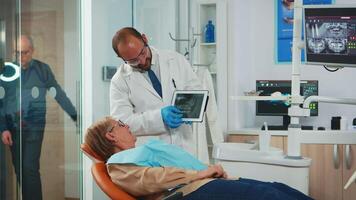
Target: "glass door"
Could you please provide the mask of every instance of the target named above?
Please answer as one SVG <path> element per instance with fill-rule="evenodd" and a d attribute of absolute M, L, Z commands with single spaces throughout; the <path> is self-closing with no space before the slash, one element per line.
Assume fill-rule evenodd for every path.
<path fill-rule="evenodd" d="M 0 199 L 80 199 L 80 161 L 79 152 L 80 134 L 79 127 L 80 111 L 80 72 L 81 68 L 80 55 L 80 1 L 64 0 L 36 0 L 26 1 L 0 0 L 0 16 L 2 27 L 0 31 L 0 58 L 4 58 L 4 64 L 1 71 L 0 92 L 0 104 L 1 136 L 2 140 L 0 150 L 1 166 Z"/>
<path fill-rule="evenodd" d="M 0 132 L 1 136 L 0 149 L 0 199 L 7 199 L 11 200 L 20 198 L 20 186 L 22 178 L 20 173 L 15 174 L 15 168 L 18 173 L 21 165 L 21 154 L 19 154 L 20 150 L 21 138 L 19 127 L 21 122 L 20 115 L 20 103 L 19 99 L 20 93 L 19 81 L 20 73 L 20 67 L 14 62 L 16 47 L 16 37 L 19 32 L 18 8 L 19 2 L 10 0 L 0 0 L 0 81 Z"/>

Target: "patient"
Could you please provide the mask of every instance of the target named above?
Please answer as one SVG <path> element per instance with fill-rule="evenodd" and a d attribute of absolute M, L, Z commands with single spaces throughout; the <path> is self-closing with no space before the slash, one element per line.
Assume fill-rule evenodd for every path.
<path fill-rule="evenodd" d="M 95 152 L 107 161 L 107 170 L 113 182 L 121 187 L 130 194 L 141 199 L 160 199 L 169 193 L 169 189 L 174 188 L 178 188 L 173 192 L 182 192 L 185 200 L 207 199 L 216 200 L 238 199 L 251 200 L 265 199 L 281 200 L 312 199 L 302 193 L 288 186 L 281 183 L 271 182 L 263 182 L 255 180 L 240 178 L 236 180 L 227 179 L 227 175 L 220 165 L 214 165 L 206 166 L 179 147 L 156 140 L 150 141 L 143 146 L 135 147 L 136 137 L 130 132 L 129 127 L 120 121 L 116 121 L 109 117 L 106 118 L 92 125 L 87 131 L 85 138 L 85 143 Z"/>

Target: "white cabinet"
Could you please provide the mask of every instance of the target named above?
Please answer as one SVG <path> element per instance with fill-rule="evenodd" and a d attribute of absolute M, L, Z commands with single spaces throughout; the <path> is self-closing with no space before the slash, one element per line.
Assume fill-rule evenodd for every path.
<path fill-rule="evenodd" d="M 191 18 L 192 22 L 194 39 L 196 40 L 193 50 L 194 50 L 193 65 L 194 68 L 202 68 L 200 67 L 208 68 L 212 76 L 218 108 L 218 112 L 219 118 L 223 131 L 227 131 L 227 68 L 228 70 L 227 63 L 227 2 L 224 0 L 194 0 L 192 3 L 192 7 Z M 205 28 L 209 20 L 211 20 L 215 28 L 215 42 L 211 43 L 205 43 Z"/>

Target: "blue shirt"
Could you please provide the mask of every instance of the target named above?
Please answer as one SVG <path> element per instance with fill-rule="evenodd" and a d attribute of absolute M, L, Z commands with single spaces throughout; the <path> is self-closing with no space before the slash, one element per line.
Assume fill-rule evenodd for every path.
<path fill-rule="evenodd" d="M 66 112 L 75 120 L 77 115 L 75 108 L 63 90 L 57 82 L 53 73 L 48 65 L 42 62 L 33 59 L 26 70 L 21 68 L 21 76 L 14 81 L 8 82 L 0 80 L 0 86 L 4 88 L 5 92 L 5 97 L 0 100 L 0 131 L 7 130 L 17 126 L 21 116 L 21 119 L 27 126 L 38 127 L 45 127 L 46 109 L 46 98 L 47 92 L 50 88 L 54 88 L 56 92 L 55 99 Z M 5 66 L 3 73 L 5 76 L 10 77 L 14 72 L 11 67 Z M 37 96 L 33 95 L 35 89 Z M 20 114 L 20 107 L 21 109 L 21 115 Z"/>

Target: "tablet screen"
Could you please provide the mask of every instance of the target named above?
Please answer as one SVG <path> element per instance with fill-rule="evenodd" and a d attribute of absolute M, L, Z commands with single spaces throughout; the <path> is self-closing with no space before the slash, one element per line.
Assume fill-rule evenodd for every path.
<path fill-rule="evenodd" d="M 201 122 L 203 119 L 204 113 L 208 98 L 208 91 L 206 90 L 187 90 L 183 91 L 175 91 L 173 97 L 173 103 L 171 103 L 183 112 L 183 121 L 194 121 Z"/>

